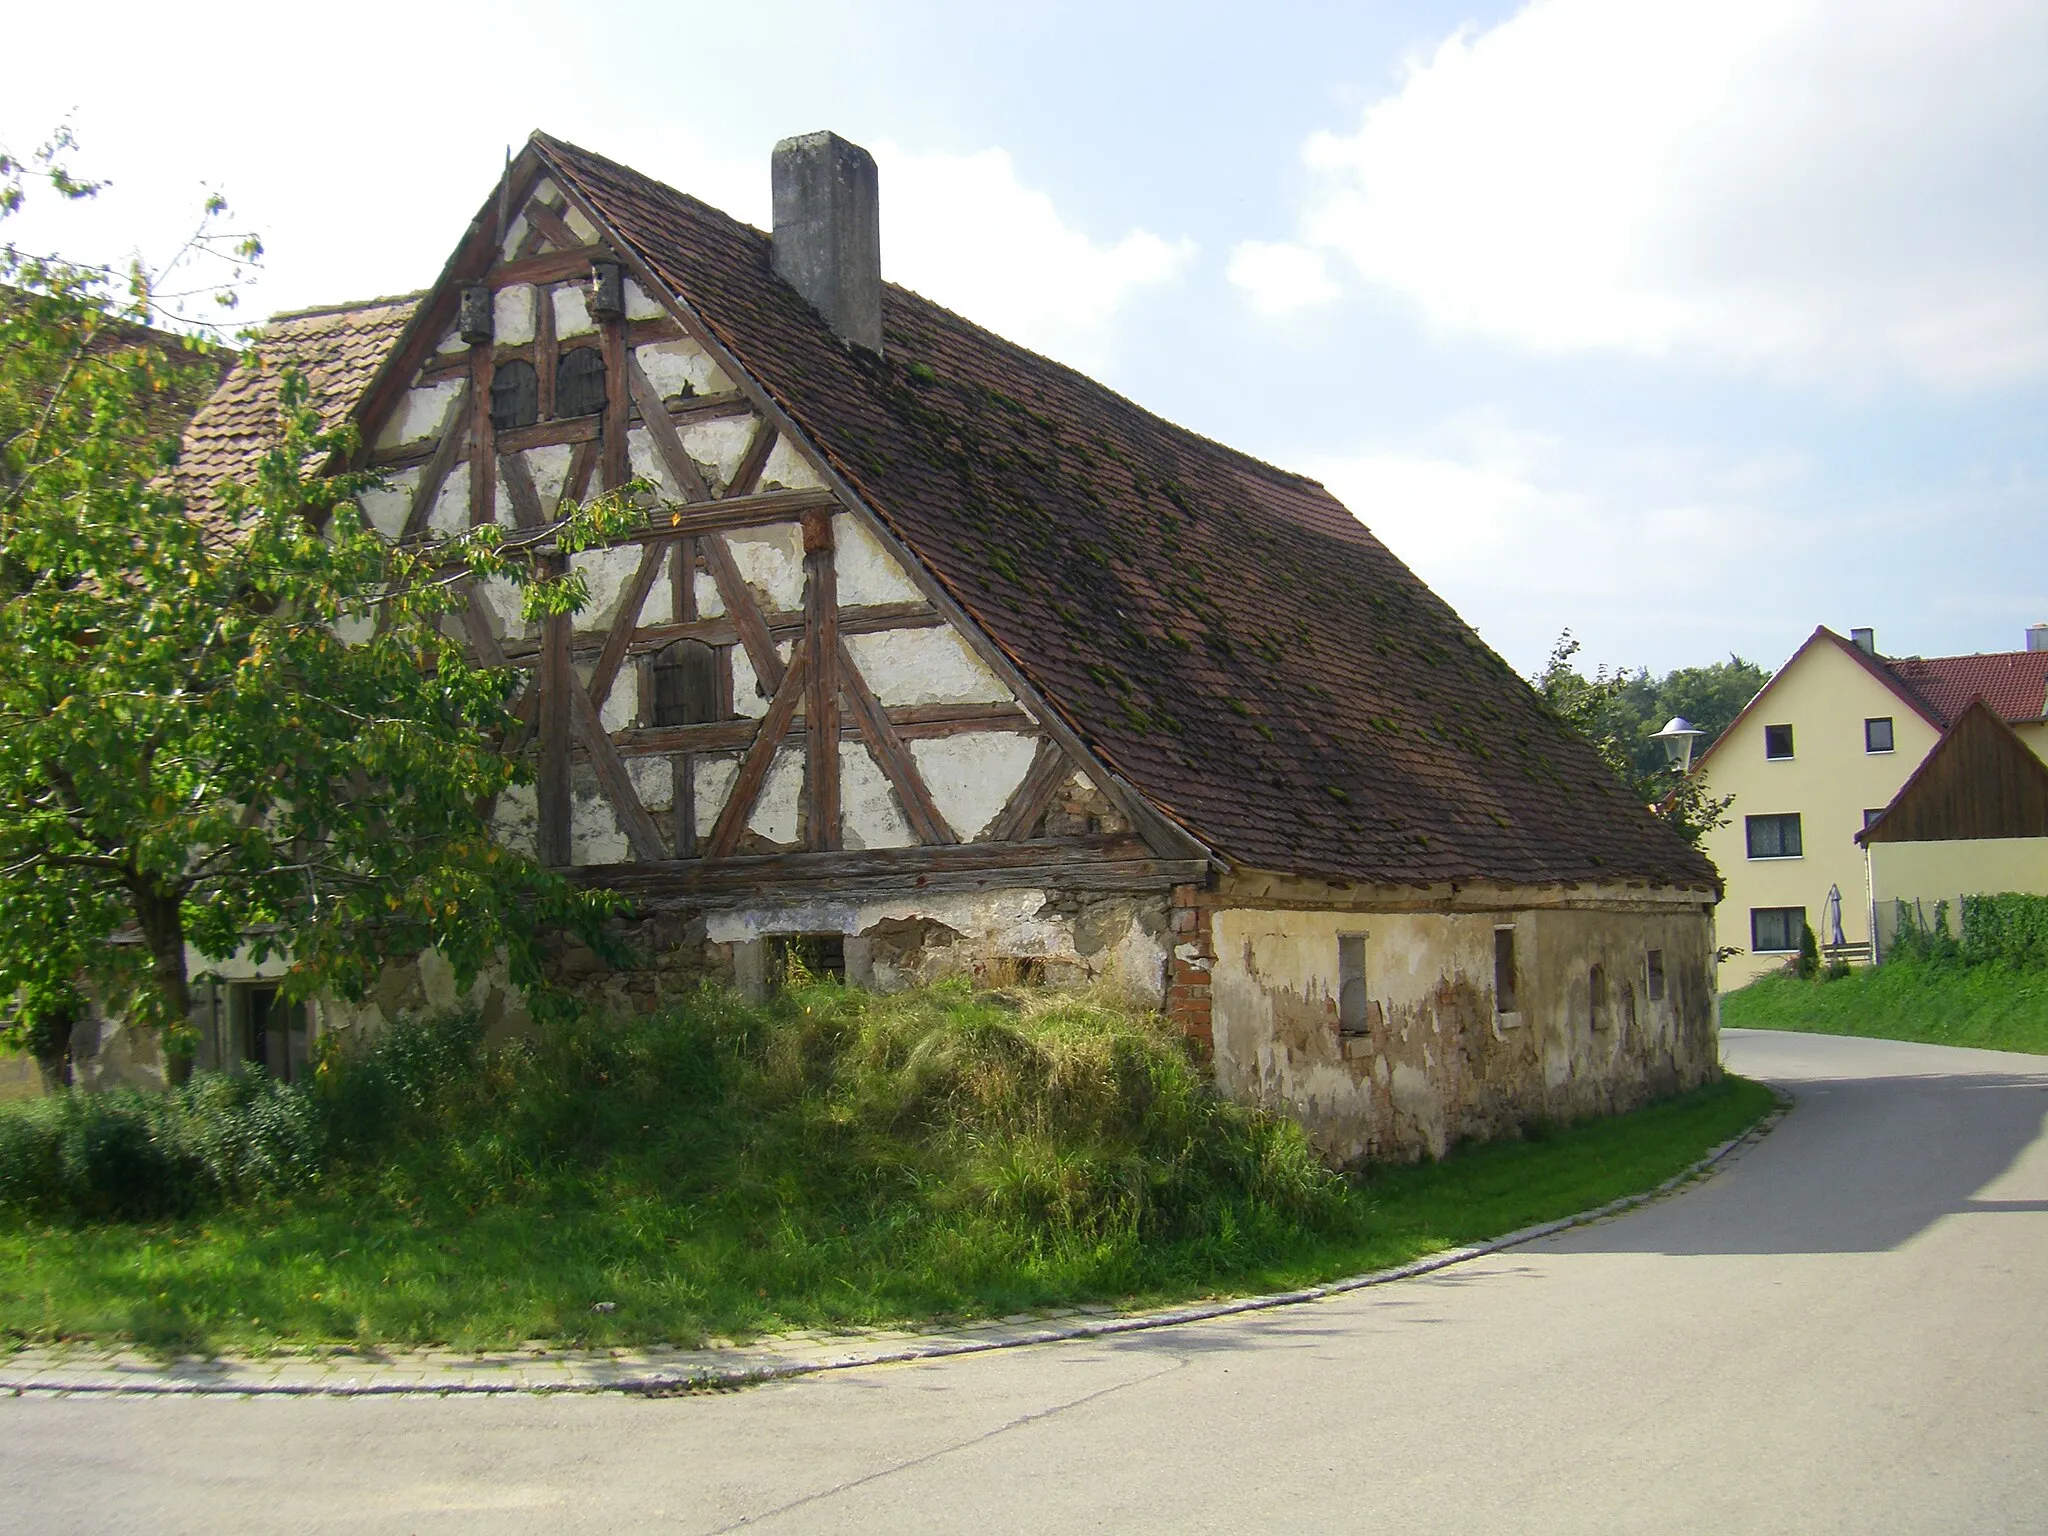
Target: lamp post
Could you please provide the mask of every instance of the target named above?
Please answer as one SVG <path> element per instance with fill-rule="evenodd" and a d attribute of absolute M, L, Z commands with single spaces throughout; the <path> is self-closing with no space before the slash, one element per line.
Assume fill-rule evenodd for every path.
<path fill-rule="evenodd" d="M 1682 774 L 1689 772 L 1694 743 L 1704 733 L 1684 718 L 1675 716 L 1658 732 L 1653 734 L 1652 739 L 1662 743 L 1670 764 Z"/>

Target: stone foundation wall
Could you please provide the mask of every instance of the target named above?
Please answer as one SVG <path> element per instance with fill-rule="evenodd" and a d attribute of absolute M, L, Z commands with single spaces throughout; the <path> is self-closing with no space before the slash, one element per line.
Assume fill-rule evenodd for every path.
<path fill-rule="evenodd" d="M 1704 911 L 1576 910 L 1458 913 L 1338 912 L 1217 907 L 1210 912 L 1209 992 L 1217 1082 L 1227 1093 L 1299 1119 L 1323 1155 L 1340 1166 L 1371 1158 L 1440 1156 L 1459 1141 L 1511 1134 L 1535 1118 L 1564 1119 L 1622 1111 L 1709 1080 L 1718 1072 L 1710 922 Z M 1347 1034 L 1339 1022 L 1339 939 L 1363 940 L 1367 1005 L 1360 1030 Z M 1494 986 L 1495 930 L 1512 929 L 1516 955 L 1514 1011 L 1499 1011 Z M 1650 998 L 1649 952 L 1661 958 L 1662 996 Z"/>

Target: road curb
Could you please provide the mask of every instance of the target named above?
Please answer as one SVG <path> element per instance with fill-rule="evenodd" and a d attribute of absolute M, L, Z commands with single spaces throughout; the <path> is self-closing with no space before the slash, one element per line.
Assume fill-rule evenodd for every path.
<path fill-rule="evenodd" d="M 757 1358 L 724 1366 L 699 1360 L 673 1367 L 634 1367 L 605 1354 L 553 1355 L 512 1365 L 509 1361 L 436 1380 L 415 1361 L 324 1367 L 318 1379 L 257 1381 L 233 1376 L 236 1369 L 256 1362 L 179 1362 L 159 1367 L 73 1368 L 56 1359 L 36 1362 L 17 1372 L 0 1362 L 0 1395 L 355 1397 L 612 1393 L 654 1397 L 726 1390 L 844 1369 L 942 1359 L 1036 1345 L 1151 1331 L 1222 1318 L 1300 1306 L 1432 1273 L 1625 1213 L 1674 1193 L 1773 1131 L 1793 1106 L 1791 1097 L 1778 1089 L 1778 1106 L 1742 1134 L 1714 1147 L 1698 1161 L 1652 1188 L 1578 1213 L 1386 1268 L 1295 1290 L 1034 1327 L 999 1325 L 919 1338 L 896 1347 L 861 1348 L 853 1335 L 844 1348 L 791 1356 L 778 1354 L 772 1341 L 733 1351 Z"/>

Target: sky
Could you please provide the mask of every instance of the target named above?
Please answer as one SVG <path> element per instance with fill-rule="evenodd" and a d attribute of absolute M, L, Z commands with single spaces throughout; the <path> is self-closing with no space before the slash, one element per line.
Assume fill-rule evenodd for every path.
<path fill-rule="evenodd" d="M 21 245 L 104 260 L 175 252 L 209 188 L 267 245 L 245 308 L 254 314 L 418 289 L 432 280 L 515 146 L 536 127 L 623 161 L 765 227 L 775 140 L 826 127 L 870 148 L 880 162 L 884 275 L 1096 377 L 1171 420 L 1324 482 L 1521 671 L 1535 670 L 1568 627 L 1590 662 L 1666 669 L 1739 655 L 1775 667 L 1818 624 L 1871 627 L 1892 655 L 2015 649 L 2048 606 L 2048 5 L 2035 0 L 1543 0 L 1515 3 L 948 3 L 609 4 L 181 5 L 178 22 L 116 0 L 82 23 L 58 6 L 22 10 L 1 31 L 15 60 L 0 108 L 0 146 L 24 153 L 67 120 L 81 143 L 73 165 L 110 183 L 89 208 L 30 207 L 7 231 Z"/>

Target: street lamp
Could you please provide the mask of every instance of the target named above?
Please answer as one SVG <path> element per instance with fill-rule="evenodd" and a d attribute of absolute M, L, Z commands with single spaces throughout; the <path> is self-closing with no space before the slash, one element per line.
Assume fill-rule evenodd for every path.
<path fill-rule="evenodd" d="M 1683 773 L 1689 773 L 1694 742 L 1705 733 L 1694 726 L 1685 718 L 1675 716 L 1658 732 L 1651 737 L 1663 745 L 1669 763 Z"/>

